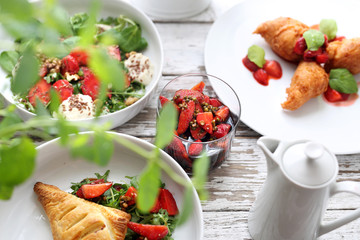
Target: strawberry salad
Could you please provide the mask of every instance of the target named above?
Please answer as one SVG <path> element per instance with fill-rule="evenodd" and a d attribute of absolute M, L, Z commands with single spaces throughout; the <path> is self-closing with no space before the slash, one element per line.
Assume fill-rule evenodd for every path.
<path fill-rule="evenodd" d="M 114 40 L 115 44 L 106 47 L 108 55 L 117 61 L 120 66 L 124 69 L 124 78 L 125 85 L 122 91 L 113 89 L 111 85 L 108 85 L 105 99 L 102 105 L 97 103 L 100 94 L 101 84 L 100 80 L 93 71 L 90 66 L 90 54 L 86 49 L 76 46 L 80 39 L 79 34 L 84 27 L 89 17 L 86 13 L 78 13 L 69 19 L 73 32 L 73 36 L 64 37 L 61 41 L 62 47 L 68 50 L 68 54 L 64 56 L 58 56 L 50 57 L 41 53 L 36 53 L 40 63 L 39 78 L 38 82 L 30 89 L 26 95 L 19 96 L 15 96 L 16 100 L 25 106 L 25 108 L 31 112 L 35 112 L 36 106 L 40 103 L 48 108 L 51 102 L 52 90 L 55 90 L 60 99 L 60 105 L 57 111 L 52 112 L 54 117 L 61 115 L 66 119 L 71 120 L 84 119 L 94 117 L 96 106 L 101 105 L 100 112 L 100 116 L 117 111 L 132 105 L 144 95 L 146 86 L 152 81 L 154 68 L 149 58 L 141 53 L 147 46 L 147 41 L 141 35 L 141 29 L 139 25 L 127 17 L 121 16 L 116 18 L 110 17 L 100 20 L 96 25 L 97 32 L 94 37 L 99 40 L 111 36 Z M 16 65 L 10 75 L 14 76 L 16 73 Z M 22 53 L 18 53 L 19 59 Z M 95 44 L 94 48 L 98 48 Z"/>
<path fill-rule="evenodd" d="M 125 239 L 130 240 L 146 239 L 151 240 L 169 240 L 174 239 L 171 237 L 176 225 L 176 217 L 179 212 L 176 202 L 171 192 L 165 188 L 165 183 L 160 187 L 158 198 L 154 206 L 148 214 L 144 214 L 139 211 L 136 204 L 138 184 L 136 177 L 127 177 L 130 179 L 130 183 L 114 183 L 107 180 L 110 171 L 108 169 L 103 176 L 95 172 L 96 178 L 87 178 L 78 183 L 72 183 L 72 194 L 84 199 L 100 204 L 104 206 L 116 208 L 131 214 L 132 218 L 128 224 L 128 228 Z"/>

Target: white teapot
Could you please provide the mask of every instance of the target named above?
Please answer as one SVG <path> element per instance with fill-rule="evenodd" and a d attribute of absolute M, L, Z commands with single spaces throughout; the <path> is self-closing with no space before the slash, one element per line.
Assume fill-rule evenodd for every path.
<path fill-rule="evenodd" d="M 248 225 L 251 236 L 256 240 L 312 240 L 360 217 L 360 209 L 355 210 L 349 214 L 329 223 L 322 223 L 322 218 L 327 206 L 328 199 L 335 194 L 342 192 L 348 192 L 360 196 L 360 182 L 355 182 L 349 181 L 336 183 L 336 179 L 338 172 L 338 163 L 334 154 L 320 144 L 304 140 L 292 142 L 284 142 L 268 137 L 263 137 L 258 140 L 258 144 L 265 154 L 267 161 L 267 167 L 268 173 L 267 178 L 249 214 Z"/>

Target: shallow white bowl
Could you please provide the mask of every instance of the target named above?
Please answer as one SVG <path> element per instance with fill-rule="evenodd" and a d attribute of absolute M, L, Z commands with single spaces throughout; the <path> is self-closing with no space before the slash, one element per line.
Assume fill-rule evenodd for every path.
<path fill-rule="evenodd" d="M 78 182 L 87 177 L 93 177 L 95 172 L 102 174 L 108 169 L 110 169 L 109 180 L 114 182 L 129 181 L 125 176 L 138 176 L 146 165 L 146 160 L 128 149 L 118 144 L 115 144 L 112 158 L 107 166 L 102 167 L 81 159 L 72 159 L 67 148 L 59 146 L 57 138 L 38 147 L 37 164 L 35 171 L 31 178 L 22 185 L 14 190 L 11 200 L 7 201 L 0 201 L 0 225 L 1 239 L 14 239 L 21 240 L 26 239 L 47 240 L 52 238 L 50 225 L 46 214 L 33 191 L 33 187 L 36 182 L 40 181 L 44 183 L 54 185 L 67 192 L 71 191 L 70 187 L 72 182 Z M 193 210 L 189 219 L 184 225 L 176 228 L 173 237 L 176 240 L 200 240 L 203 236 L 203 221 L 201 205 L 195 189 L 193 189 L 192 200 Z M 166 184 L 166 188 L 173 194 L 181 212 L 183 203 L 182 198 L 185 192 L 184 188 L 175 182 L 167 175 L 163 174 L 162 181 Z M 190 181 L 189 177 L 175 161 L 165 152 L 161 151 L 161 159 L 186 181 Z M 117 137 L 126 139 L 147 150 L 154 149 L 153 145 L 143 140 L 124 134 L 113 133 Z"/>
<path fill-rule="evenodd" d="M 120 0 L 102 0 L 102 9 L 100 12 L 100 17 L 115 16 L 124 15 L 132 19 L 140 25 L 142 30 L 142 34 L 148 42 L 148 46 L 142 54 L 147 55 L 154 66 L 154 72 L 152 81 L 146 88 L 146 93 L 142 98 L 132 105 L 116 112 L 101 116 L 97 119 L 99 124 L 102 124 L 106 122 L 111 122 L 111 128 L 117 127 L 128 121 L 135 116 L 146 106 L 154 92 L 161 77 L 163 65 L 163 48 L 160 36 L 153 22 L 140 10 L 128 3 Z M 61 0 L 60 2 L 63 7 L 72 15 L 79 12 L 86 12 L 89 8 L 91 1 L 85 0 Z M 2 94 L 6 104 L 10 104 L 14 103 L 13 94 L 10 89 L 10 82 L 9 78 L 6 78 L 6 73 L 0 69 L 0 95 Z M 17 107 L 17 111 L 21 118 L 25 121 L 35 116 L 35 115 L 18 104 Z M 73 121 L 88 122 L 92 122 L 95 118 L 88 118 L 90 119 L 78 120 Z M 9 39 L 2 30 L 0 33 L 0 38 L 5 39 Z M 32 1 L 37 5 L 38 1 Z M 0 51 L 7 50 L 9 49 L 0 49 Z"/>

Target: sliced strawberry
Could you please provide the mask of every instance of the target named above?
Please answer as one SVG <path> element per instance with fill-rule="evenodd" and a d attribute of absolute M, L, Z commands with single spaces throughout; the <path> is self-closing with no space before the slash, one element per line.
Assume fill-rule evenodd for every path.
<path fill-rule="evenodd" d="M 253 75 L 254 79 L 259 83 L 262 85 L 267 86 L 269 82 L 269 79 L 268 75 L 264 69 L 259 69 L 257 70 L 253 73 Z"/>
<path fill-rule="evenodd" d="M 342 101 L 344 100 L 342 94 L 339 92 L 333 89 L 329 86 L 328 87 L 328 88 L 326 92 L 325 91 L 324 95 L 327 100 L 327 101 L 331 102 L 335 102 Z"/>
<path fill-rule="evenodd" d="M 169 102 L 173 103 L 174 106 L 178 112 L 180 112 L 180 108 L 179 107 L 167 98 L 163 96 L 159 96 L 159 99 L 162 107 L 168 102 Z"/>
<path fill-rule="evenodd" d="M 198 91 L 185 89 L 181 89 L 177 91 L 176 91 L 174 95 L 173 99 L 176 104 L 182 103 L 185 97 L 190 97 L 194 99 L 195 99 L 201 103 L 203 102 L 203 97 L 204 95 Z"/>
<path fill-rule="evenodd" d="M 115 46 L 108 46 L 107 49 L 109 55 L 111 56 L 115 59 L 119 61 L 121 61 L 121 58 L 120 51 L 119 47 L 114 45 Z"/>
<path fill-rule="evenodd" d="M 194 144 L 193 142 L 189 147 L 189 150 L 188 151 L 190 156 L 196 156 L 200 155 L 203 149 L 203 145 L 201 143 L 203 142 L 200 140 L 196 140 Z"/>
<path fill-rule="evenodd" d="M 229 132 L 231 128 L 231 125 L 229 124 L 222 123 L 216 126 L 216 131 L 214 131 L 212 136 L 213 136 L 217 139 L 221 138 L 227 135 Z"/>
<path fill-rule="evenodd" d="M 198 102 L 202 103 L 205 103 L 210 104 L 210 97 L 206 95 L 203 95 L 202 99 L 200 99 L 202 100 Z"/>
<path fill-rule="evenodd" d="M 81 86 L 81 89 L 84 95 L 88 95 L 94 100 L 97 98 L 99 90 L 100 90 L 100 82 L 95 76 L 95 75 L 89 73 L 89 76 L 84 78 L 83 83 Z"/>
<path fill-rule="evenodd" d="M 111 182 L 106 182 L 108 183 L 90 184 L 85 184 L 81 186 L 81 190 L 85 199 L 89 199 L 101 196 L 104 193 L 109 189 L 111 188 L 112 184 Z"/>
<path fill-rule="evenodd" d="M 225 106 L 221 108 L 217 111 L 216 111 L 215 115 L 215 119 L 219 122 L 225 122 L 229 116 L 230 111 L 228 107 L 226 106 Z"/>
<path fill-rule="evenodd" d="M 79 64 L 77 60 L 72 56 L 70 55 L 68 55 L 62 59 L 61 72 L 62 76 L 63 74 L 64 76 L 67 71 L 70 74 L 74 74 L 78 73 L 79 69 Z"/>
<path fill-rule="evenodd" d="M 35 107 L 36 105 L 36 98 L 38 98 L 45 106 L 50 100 L 50 94 L 51 84 L 47 83 L 48 82 L 44 79 L 42 79 L 36 83 L 34 87 L 31 88 L 29 92 L 27 97 L 28 97 L 30 103 Z"/>
<path fill-rule="evenodd" d="M 320 47 L 319 49 L 314 51 L 310 50 L 306 50 L 303 55 L 304 62 L 305 61 L 312 61 L 316 60 L 316 56 L 322 54 L 323 52 L 323 51 Z"/>
<path fill-rule="evenodd" d="M 303 55 L 306 49 L 307 49 L 307 45 L 305 40 L 306 39 L 302 37 L 298 39 L 296 43 L 294 48 L 294 52 L 299 55 Z"/>
<path fill-rule="evenodd" d="M 205 86 L 205 84 L 202 80 L 201 82 L 197 84 L 193 87 L 190 89 L 193 90 L 198 91 L 202 93 L 203 93 L 203 90 Z"/>
<path fill-rule="evenodd" d="M 219 107 L 223 105 L 222 101 L 221 103 L 217 98 L 210 98 L 209 101 L 210 101 L 210 105 L 212 105 L 214 107 Z"/>
<path fill-rule="evenodd" d="M 86 198 L 84 196 L 81 188 L 79 188 L 76 193 L 76 195 L 80 198 Z"/>
<path fill-rule="evenodd" d="M 155 204 L 151 210 L 150 209 L 150 213 L 158 213 L 161 208 L 161 204 L 160 203 L 159 198 L 157 198 Z"/>
<path fill-rule="evenodd" d="M 202 112 L 203 112 L 203 109 L 200 103 L 198 102 L 196 102 L 195 105 L 195 110 L 197 113 Z"/>
<path fill-rule="evenodd" d="M 73 95 L 73 86 L 66 80 L 58 80 L 52 85 L 55 90 L 59 93 L 61 102 L 67 99 Z"/>
<path fill-rule="evenodd" d="M 203 139 L 206 135 L 207 132 L 202 128 L 198 126 L 194 129 L 190 128 L 190 130 L 192 137 L 196 140 Z"/>
<path fill-rule="evenodd" d="M 278 62 L 274 60 L 269 60 L 271 61 L 266 61 L 266 62 L 263 67 L 267 74 L 272 77 L 277 79 L 282 77 L 282 70 L 281 66 Z"/>
<path fill-rule="evenodd" d="M 129 222 L 127 225 L 129 229 L 142 236 L 147 238 L 149 240 L 160 240 L 164 238 L 168 233 L 168 229 L 167 226 L 163 225 L 154 225 L 142 224 L 133 222 Z"/>
<path fill-rule="evenodd" d="M 92 71 L 87 67 L 82 67 L 80 68 L 83 74 L 83 79 L 87 78 L 94 77 L 94 75 Z"/>
<path fill-rule="evenodd" d="M 179 134 L 183 134 L 187 130 L 192 119 L 195 111 L 195 102 L 191 100 L 186 103 L 185 101 L 182 103 L 184 107 L 185 106 L 183 110 L 181 110 L 178 123 L 177 133 Z"/>
<path fill-rule="evenodd" d="M 212 124 L 213 116 L 211 112 L 202 112 L 197 114 L 196 120 L 199 126 L 204 129 L 204 130 L 210 134 L 211 134 L 213 133 L 213 129 Z"/>
<path fill-rule="evenodd" d="M 186 167 L 191 167 L 192 165 L 192 161 L 190 160 L 185 147 L 180 139 L 176 137 L 174 137 L 172 141 L 167 147 L 167 152 L 176 160 L 181 164 Z M 175 131 L 174 135 L 178 136 L 177 132 Z"/>
<path fill-rule="evenodd" d="M 130 199 L 131 200 L 126 203 L 130 206 L 135 204 L 136 203 L 137 193 L 136 187 L 135 189 L 132 185 L 131 188 L 130 186 L 125 194 L 125 196 L 132 198 Z"/>
<path fill-rule="evenodd" d="M 254 72 L 260 68 L 255 64 L 256 63 L 250 61 L 247 55 L 246 57 L 242 59 L 242 61 L 245 67 L 252 72 Z"/>
<path fill-rule="evenodd" d="M 160 201 L 161 208 L 167 210 L 168 214 L 171 216 L 177 215 L 179 212 L 176 202 L 173 196 L 169 190 L 165 189 L 160 189 L 159 201 Z"/>
<path fill-rule="evenodd" d="M 75 58 L 78 63 L 79 66 L 86 66 L 88 63 L 88 55 L 86 51 L 79 48 L 74 48 L 76 49 L 73 49 L 70 53 L 71 56 Z"/>
<path fill-rule="evenodd" d="M 48 70 L 46 66 L 44 65 L 43 64 L 40 68 L 39 72 L 39 76 L 42 78 L 46 76 L 48 72 Z"/>
<path fill-rule="evenodd" d="M 321 54 L 316 56 L 316 62 L 319 64 L 325 63 L 327 62 L 329 58 L 327 53 L 325 52 Z"/>

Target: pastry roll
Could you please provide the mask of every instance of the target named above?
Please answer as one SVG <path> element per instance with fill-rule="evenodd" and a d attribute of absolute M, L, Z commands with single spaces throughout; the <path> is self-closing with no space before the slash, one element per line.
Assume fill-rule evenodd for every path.
<path fill-rule="evenodd" d="M 326 50 L 328 54 L 329 58 L 328 62 L 325 66 L 325 69 L 329 71 L 334 68 L 345 68 L 349 70 L 353 74 L 360 73 L 360 38 L 355 38 L 351 39 L 345 39 L 341 41 L 336 41 L 330 42 Z"/>
<path fill-rule="evenodd" d="M 286 89 L 287 99 L 282 105 L 283 108 L 289 110 L 295 110 L 302 106 L 306 102 L 311 99 L 318 96 L 327 90 L 329 80 L 329 76 L 321 66 L 315 62 L 308 62 L 302 61 L 298 66 L 291 81 L 290 87 Z"/>
<path fill-rule="evenodd" d="M 132 216 L 118 209 L 103 206 L 77 197 L 61 190 L 55 186 L 44 184 L 39 182 L 34 185 L 34 190 L 47 215 L 50 222 L 53 238 L 55 240 L 75 240 L 79 239 L 86 240 L 94 239 L 101 240 L 123 240 L 127 231 L 127 224 Z"/>
<path fill-rule="evenodd" d="M 294 48 L 297 41 L 302 36 L 305 31 L 309 30 L 308 26 L 294 19 L 287 17 L 280 17 L 276 19 L 268 21 L 263 23 L 258 26 L 254 33 L 261 35 L 271 47 L 274 52 L 284 59 L 293 62 L 298 62 L 301 60 L 302 56 L 295 53 Z"/>

